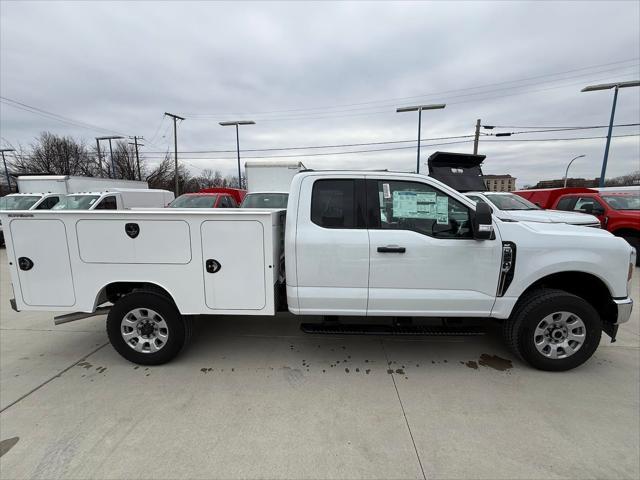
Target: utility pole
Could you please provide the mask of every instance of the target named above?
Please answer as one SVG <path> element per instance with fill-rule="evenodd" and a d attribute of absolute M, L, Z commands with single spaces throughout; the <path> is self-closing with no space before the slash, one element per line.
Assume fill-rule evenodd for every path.
<path fill-rule="evenodd" d="M 11 185 L 10 178 L 7 167 L 6 162 L 5 156 L 5 152 L 14 152 L 15 150 L 11 148 L 8 148 L 4 149 L 0 149 L 4 166 L 5 173 L 8 187 L 9 193 L 11 192 Z"/>
<path fill-rule="evenodd" d="M 140 140 L 144 139 L 143 137 L 133 136 L 134 137 L 129 137 L 135 140 L 133 144 L 129 143 L 130 145 L 134 145 L 135 146 L 135 150 L 137 167 L 138 177 L 140 181 L 141 179 L 141 171 L 140 167 L 139 156 L 138 148 L 139 146 L 143 146 L 145 145 L 140 145 L 137 143 L 139 138 Z"/>
<path fill-rule="evenodd" d="M 110 157 L 111 169 L 110 178 L 115 178 L 115 168 L 113 158 L 112 144 L 112 140 L 117 140 L 125 138 L 121 136 L 106 136 L 104 137 L 96 137 L 96 140 L 98 144 L 98 153 L 99 151 L 99 141 L 102 140 L 108 140 L 109 145 Z"/>
<path fill-rule="evenodd" d="M 474 145 L 473 152 L 474 155 L 477 155 L 478 151 L 478 147 L 480 132 L 481 123 L 481 119 L 477 119 L 475 133 Z"/>
<path fill-rule="evenodd" d="M 184 120 L 186 119 L 177 115 L 165 112 L 165 115 L 170 117 L 173 119 L 174 127 L 174 148 L 175 170 L 175 197 L 178 197 L 179 193 L 179 185 L 178 164 L 177 141 L 177 120 Z"/>

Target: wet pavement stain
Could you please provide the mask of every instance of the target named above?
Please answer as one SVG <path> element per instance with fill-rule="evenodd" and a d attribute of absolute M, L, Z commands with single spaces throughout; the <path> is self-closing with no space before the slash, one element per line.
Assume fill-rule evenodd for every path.
<path fill-rule="evenodd" d="M 17 444 L 19 440 L 19 437 L 14 437 L 0 441 L 0 457 L 1 457 L 5 454 Z"/>
<path fill-rule="evenodd" d="M 473 361 L 472 361 L 465 362 L 460 362 L 466 365 L 467 367 L 478 370 L 478 366 L 477 362 Z"/>
<path fill-rule="evenodd" d="M 505 359 L 495 355 L 482 354 L 478 362 L 479 365 L 494 369 L 500 371 L 505 371 L 509 369 L 513 368 L 513 364 L 511 360 Z"/>

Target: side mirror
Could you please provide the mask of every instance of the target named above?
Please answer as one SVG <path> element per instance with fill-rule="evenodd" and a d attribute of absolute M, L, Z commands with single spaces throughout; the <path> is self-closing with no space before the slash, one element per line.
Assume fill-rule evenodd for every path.
<path fill-rule="evenodd" d="M 593 215 L 600 216 L 604 214 L 605 213 L 603 208 L 599 205 L 594 208 L 593 209 Z"/>
<path fill-rule="evenodd" d="M 593 204 L 585 204 L 581 209 L 584 213 L 589 214 L 593 214 L 594 208 Z"/>
<path fill-rule="evenodd" d="M 476 209 L 474 214 L 472 223 L 473 227 L 474 238 L 480 240 L 490 239 L 493 232 L 491 207 L 486 203 L 481 201 L 476 204 Z"/>

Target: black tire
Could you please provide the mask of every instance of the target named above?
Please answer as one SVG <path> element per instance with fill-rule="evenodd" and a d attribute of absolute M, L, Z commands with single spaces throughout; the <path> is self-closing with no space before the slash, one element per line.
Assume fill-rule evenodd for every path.
<path fill-rule="evenodd" d="M 106 324 L 108 337 L 115 350 L 123 357 L 131 362 L 142 365 L 157 365 L 165 363 L 176 357 L 186 343 L 188 330 L 183 318 L 172 301 L 165 296 L 156 292 L 139 290 L 128 294 L 118 299 L 109 312 Z M 125 340 L 121 334 L 122 322 L 126 315 L 136 309 L 146 309 L 155 311 L 165 321 L 168 332 L 167 340 L 159 350 L 154 352 L 143 352 L 135 350 Z"/>
<path fill-rule="evenodd" d="M 584 299 L 561 290 L 549 289 L 539 289 L 528 294 L 520 300 L 514 309 L 510 318 L 503 323 L 503 337 L 509 349 L 522 360 L 537 369 L 548 371 L 566 371 L 577 367 L 587 361 L 597 349 L 601 338 L 602 330 L 602 323 L 598 312 Z M 546 316 L 562 311 L 571 313 L 579 317 L 585 325 L 585 339 L 581 346 L 570 356 L 563 358 L 552 359 L 539 352 L 534 341 L 534 333 L 537 326 Z"/>

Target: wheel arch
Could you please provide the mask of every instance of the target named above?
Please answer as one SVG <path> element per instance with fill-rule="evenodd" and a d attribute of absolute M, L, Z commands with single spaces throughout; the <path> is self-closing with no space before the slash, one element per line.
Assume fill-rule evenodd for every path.
<path fill-rule="evenodd" d="M 577 296 L 581 298 L 591 305 L 598 312 L 603 323 L 611 322 L 615 319 L 617 312 L 617 308 L 613 300 L 613 296 L 607 284 L 599 277 L 591 273 L 580 271 L 564 271 L 549 274 L 535 281 L 526 288 L 522 293 L 516 305 L 533 291 L 544 288 L 561 290 Z"/>
<path fill-rule="evenodd" d="M 143 290 L 155 293 L 170 300 L 177 309 L 177 305 L 171 293 L 166 288 L 159 284 L 151 282 L 129 281 L 118 281 L 106 284 L 97 293 L 94 305 L 94 310 L 100 305 L 106 302 L 114 303 L 123 296 L 137 290 Z"/>

